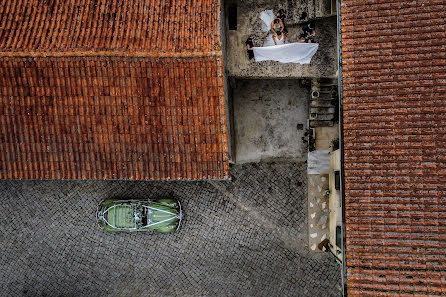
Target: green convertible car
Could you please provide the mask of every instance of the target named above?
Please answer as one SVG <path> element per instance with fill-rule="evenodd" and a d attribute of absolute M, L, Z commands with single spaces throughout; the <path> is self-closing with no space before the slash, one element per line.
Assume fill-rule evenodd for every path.
<path fill-rule="evenodd" d="M 109 232 L 117 232 L 126 231 L 126 232 L 155 230 L 162 233 L 167 233 L 176 231 L 179 227 L 182 219 L 182 210 L 179 201 L 172 199 L 146 200 L 128 200 L 108 199 L 103 201 L 98 205 L 97 214 L 97 218 L 98 222 L 102 228 Z"/>

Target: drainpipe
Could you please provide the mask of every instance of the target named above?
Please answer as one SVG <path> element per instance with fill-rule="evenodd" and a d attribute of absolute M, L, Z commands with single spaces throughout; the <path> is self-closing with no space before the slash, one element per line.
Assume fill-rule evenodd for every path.
<path fill-rule="evenodd" d="M 342 46 L 341 21 L 342 17 L 341 12 L 341 0 L 336 0 L 337 12 L 337 44 L 338 66 L 338 76 L 339 116 L 339 138 L 340 160 L 341 161 L 340 168 L 340 188 L 341 214 L 341 218 L 342 224 L 341 228 L 341 232 L 342 268 L 342 277 L 343 296 L 347 296 L 347 280 L 346 255 L 345 251 L 346 243 L 345 204 L 345 197 L 344 190 L 345 186 L 344 177 L 344 150 L 343 127 L 343 96 L 342 73 Z"/>

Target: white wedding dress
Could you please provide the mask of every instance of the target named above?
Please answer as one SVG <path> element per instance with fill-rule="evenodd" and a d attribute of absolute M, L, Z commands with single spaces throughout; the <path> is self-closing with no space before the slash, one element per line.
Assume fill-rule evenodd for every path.
<path fill-rule="evenodd" d="M 276 40 L 276 43 L 274 43 L 273 34 L 271 33 L 269 33 L 263 45 L 263 47 L 267 47 L 277 45 L 282 45 L 286 43 L 288 44 L 288 41 L 284 42 L 285 41 L 285 37 L 283 35 L 280 40 L 278 36 L 277 36 L 275 40 Z"/>
<path fill-rule="evenodd" d="M 271 23 L 273 20 L 275 16 L 273 12 L 273 10 L 265 10 L 260 13 L 260 16 L 259 16 L 262 22 L 262 29 L 264 32 L 268 32 L 270 29 Z"/>
<path fill-rule="evenodd" d="M 262 30 L 265 32 L 269 32 L 271 27 L 271 23 L 272 23 L 275 17 L 275 16 L 272 10 L 266 10 L 261 12 L 259 18 L 261 19 L 262 23 Z M 263 47 L 278 45 L 282 45 L 285 44 L 285 38 L 282 36 L 280 40 L 277 36 L 276 41 L 276 45 L 274 42 L 273 35 L 274 34 L 270 32 L 267 36 L 265 41 L 263 45 Z"/>

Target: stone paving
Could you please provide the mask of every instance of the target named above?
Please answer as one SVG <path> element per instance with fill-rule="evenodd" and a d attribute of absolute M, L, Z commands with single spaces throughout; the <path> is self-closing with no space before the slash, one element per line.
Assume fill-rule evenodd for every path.
<path fill-rule="evenodd" d="M 306 163 L 253 163 L 235 166 L 231 169 L 232 181 L 192 182 L 65 181 L 0 181 L 0 249 L 0 296 L 262 296 L 341 296 L 340 268 L 328 254 L 311 253 L 308 247 L 306 181 Z M 95 220 L 96 205 L 105 197 L 138 198 L 157 198 L 173 196 L 181 200 L 185 214 L 182 228 L 176 234 L 136 233 L 109 234 L 98 227 Z"/>

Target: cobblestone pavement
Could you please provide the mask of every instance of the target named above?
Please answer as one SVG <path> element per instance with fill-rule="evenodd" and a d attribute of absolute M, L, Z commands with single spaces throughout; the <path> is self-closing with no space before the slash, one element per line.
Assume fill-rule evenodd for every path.
<path fill-rule="evenodd" d="M 309 253 L 307 235 L 306 163 L 261 163 L 239 165 L 231 169 L 232 181 L 192 182 L 64 181 L 0 181 L 0 249 L 0 296 L 299 296 L 341 296 L 340 268 L 328 254 Z M 185 214 L 183 227 L 176 234 L 134 233 L 109 234 L 98 227 L 95 220 L 96 205 L 105 197 L 138 198 L 159 198 L 171 195 L 182 201 Z"/>

